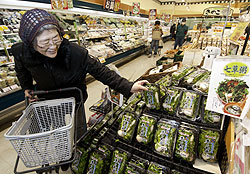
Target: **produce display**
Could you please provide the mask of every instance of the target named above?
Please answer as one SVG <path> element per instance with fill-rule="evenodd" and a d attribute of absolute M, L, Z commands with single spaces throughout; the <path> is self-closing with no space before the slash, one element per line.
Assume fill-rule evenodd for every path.
<path fill-rule="evenodd" d="M 167 87 L 169 88 L 165 88 L 161 90 L 162 102 L 163 109 L 168 113 L 172 115 L 175 114 L 182 91 L 180 88 L 172 87 Z"/>
<path fill-rule="evenodd" d="M 212 111 L 206 110 L 205 107 L 207 102 L 207 98 L 204 98 L 203 103 L 203 111 L 204 109 L 203 113 L 203 117 L 202 122 L 207 123 L 218 123 L 220 122 L 223 115 Z"/>
<path fill-rule="evenodd" d="M 183 94 L 181 99 L 179 108 L 178 113 L 179 116 L 192 120 L 195 120 L 198 113 L 200 99 L 200 95 L 193 91 L 190 91 L 186 90 L 188 91 L 183 91 Z"/>
<path fill-rule="evenodd" d="M 198 81 L 204 76 L 208 73 L 207 71 L 202 69 L 197 69 L 199 70 L 194 71 L 188 75 L 183 78 L 183 83 L 187 85 L 192 85 L 196 83 Z"/>
<path fill-rule="evenodd" d="M 154 141 L 155 145 L 155 150 L 156 152 L 169 158 L 172 158 L 174 150 L 176 137 L 177 135 L 177 130 L 179 123 L 175 121 L 171 120 L 169 120 L 161 119 L 157 124 L 157 129 L 155 135 Z"/>
<path fill-rule="evenodd" d="M 147 84 L 148 91 L 144 91 L 144 96 L 146 104 L 147 107 L 151 109 L 154 109 L 159 110 L 161 105 L 160 104 L 160 96 L 159 87 L 155 85 L 149 84 Z"/>
<path fill-rule="evenodd" d="M 150 143 L 153 137 L 153 131 L 155 126 L 156 120 L 157 119 L 151 116 L 145 115 L 144 115 L 140 117 L 138 127 L 136 139 L 139 143 L 147 144 Z"/>
<path fill-rule="evenodd" d="M 196 151 L 195 150 L 196 142 L 197 130 L 196 132 L 195 128 L 190 127 L 190 125 L 186 124 L 181 124 L 181 125 L 178 131 L 178 135 L 176 143 L 175 154 L 175 156 L 181 159 L 191 163 L 194 162 L 195 158 Z"/>
<path fill-rule="evenodd" d="M 145 169 L 147 169 L 145 168 L 149 165 L 149 161 L 141 158 L 137 156 L 133 155 L 133 156 L 130 161 L 130 163 L 140 168 Z"/>
<path fill-rule="evenodd" d="M 154 162 L 150 162 L 147 172 L 149 174 L 167 174 L 168 172 L 168 168 L 159 164 Z"/>
<path fill-rule="evenodd" d="M 220 134 L 218 131 L 208 130 L 202 129 L 200 134 L 199 137 L 199 157 L 206 161 L 211 162 L 216 162 L 217 160 L 217 153 L 219 148 L 219 144 Z"/>
<path fill-rule="evenodd" d="M 86 167 L 87 161 L 89 154 L 85 148 L 81 148 L 77 149 L 77 152 L 76 157 L 74 161 L 71 166 L 71 170 L 76 174 L 80 174 L 84 173 Z"/>
<path fill-rule="evenodd" d="M 183 67 L 176 72 L 175 71 L 172 75 L 172 81 L 173 85 L 178 85 L 180 81 L 182 78 L 190 73 L 195 70 L 195 68 L 190 66 L 185 66 Z"/>
<path fill-rule="evenodd" d="M 162 78 L 156 82 L 154 83 L 160 85 L 161 89 L 163 87 L 167 87 L 171 85 L 171 76 L 167 75 L 166 76 Z"/>
<path fill-rule="evenodd" d="M 97 151 L 94 151 L 90 156 L 89 162 L 88 165 L 87 173 L 90 174 L 101 174 L 103 169 L 104 169 L 105 165 L 104 164 L 105 160 L 105 156 Z"/>
<path fill-rule="evenodd" d="M 205 75 L 200 79 L 200 80 L 193 85 L 193 89 L 203 93 L 207 94 L 209 89 L 210 73 L 209 73 Z"/>
<path fill-rule="evenodd" d="M 117 133 L 119 133 L 117 134 L 125 140 L 130 141 L 131 141 L 131 140 L 133 136 L 133 134 L 135 130 L 136 122 L 136 118 L 132 113 L 126 112 L 125 112 L 122 117 L 121 124 L 120 122 L 120 127 Z"/>
<path fill-rule="evenodd" d="M 126 166 L 128 155 L 126 152 L 118 151 L 120 150 L 115 150 L 113 153 L 113 155 L 109 171 L 109 174 L 122 174 Z"/>

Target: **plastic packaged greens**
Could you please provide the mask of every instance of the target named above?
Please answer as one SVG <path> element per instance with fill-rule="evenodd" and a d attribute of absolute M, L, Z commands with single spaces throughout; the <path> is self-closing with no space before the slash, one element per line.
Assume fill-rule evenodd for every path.
<path fill-rule="evenodd" d="M 196 152 L 195 151 L 197 135 L 197 130 L 193 129 L 195 128 L 190 127 L 191 125 L 182 123 L 178 131 L 177 142 L 176 140 L 175 156 L 188 162 L 193 163 L 195 159 L 196 155 L 195 157 Z"/>
<path fill-rule="evenodd" d="M 109 171 L 109 174 L 122 174 L 126 166 L 128 155 L 126 152 L 118 150 L 115 150 L 113 153 L 112 159 Z"/>
<path fill-rule="evenodd" d="M 161 86 L 165 86 L 166 87 L 171 85 L 171 77 L 168 75 L 166 75 L 166 76 L 162 78 L 156 82 L 154 83 L 160 85 Z"/>
<path fill-rule="evenodd" d="M 159 164 L 154 162 L 150 162 L 150 165 L 149 165 L 147 173 L 150 174 L 167 174 L 168 172 L 168 168 Z"/>
<path fill-rule="evenodd" d="M 174 147 L 176 139 L 177 133 L 177 129 L 179 125 L 180 124 L 175 121 L 171 120 L 161 119 L 158 123 L 157 125 L 157 129 L 155 135 L 154 141 L 155 145 L 155 150 L 156 152 L 169 158 L 171 158 L 173 157 Z"/>
<path fill-rule="evenodd" d="M 124 140 L 131 141 L 131 139 L 132 139 L 136 124 L 136 118 L 133 113 L 128 112 L 124 112 L 124 113 L 121 118 L 121 121 L 120 126 L 118 132 L 117 132 L 119 136 L 123 138 Z"/>
<path fill-rule="evenodd" d="M 137 116 L 140 116 L 142 114 L 143 110 L 146 105 L 147 104 L 143 101 L 140 101 L 137 105 L 135 112 Z"/>
<path fill-rule="evenodd" d="M 207 101 L 207 97 L 204 97 L 203 100 L 202 113 L 203 111 L 202 116 L 203 114 L 202 121 L 204 123 L 220 123 L 221 121 L 221 119 L 223 115 L 215 112 L 211 111 L 205 109 Z"/>
<path fill-rule="evenodd" d="M 180 80 L 182 79 L 180 78 L 182 78 L 190 73 L 195 70 L 195 68 L 190 66 L 185 66 L 183 67 L 177 71 L 172 74 L 172 84 L 174 85 L 178 85 Z"/>
<path fill-rule="evenodd" d="M 200 94 L 199 94 L 194 91 L 186 90 L 187 91 L 183 91 L 183 94 L 181 99 L 180 104 L 178 111 L 178 116 L 179 116 L 195 121 L 198 114 L 199 108 L 200 98 L 201 98 Z"/>
<path fill-rule="evenodd" d="M 147 144 L 151 142 L 153 135 L 154 126 L 157 120 L 153 117 L 148 115 L 146 115 L 145 114 L 139 118 L 139 122 L 137 132 L 136 140 L 140 143 Z"/>
<path fill-rule="evenodd" d="M 210 73 L 207 73 L 206 75 L 202 77 L 199 81 L 196 81 L 198 82 L 194 84 L 192 88 L 197 91 L 204 93 L 205 93 L 207 94 L 209 89 L 210 75 Z"/>
<path fill-rule="evenodd" d="M 108 167 L 110 166 L 111 152 L 111 147 L 107 145 L 102 145 L 98 147 L 98 151 L 100 151 L 105 157 L 104 165 L 105 167 L 103 169 L 103 173 L 108 173 Z"/>
<path fill-rule="evenodd" d="M 80 174 L 84 173 L 86 165 L 87 165 L 88 159 L 89 154 L 86 149 L 82 148 L 78 148 L 76 152 L 76 156 L 74 161 L 73 162 L 71 166 L 71 170 L 76 174 Z"/>
<path fill-rule="evenodd" d="M 146 86 L 148 89 L 148 91 L 144 91 L 144 97 L 146 104 L 147 107 L 151 109 L 161 110 L 160 109 L 160 94 L 159 87 L 155 85 L 149 84 L 146 85 Z"/>
<path fill-rule="evenodd" d="M 207 72 L 209 71 L 207 71 L 203 69 L 197 69 L 197 70 L 192 72 L 188 75 L 183 78 L 183 82 L 184 84 L 189 86 L 194 84 L 198 81 L 204 76 L 209 73 Z"/>
<path fill-rule="evenodd" d="M 100 153 L 99 151 L 95 150 L 95 151 L 91 153 L 89 160 L 87 172 L 87 174 L 102 174 L 102 171 L 105 167 L 105 155 Z"/>
<path fill-rule="evenodd" d="M 139 170 L 138 167 L 133 164 L 132 165 L 129 161 L 129 163 L 125 170 L 124 174 L 141 174 L 140 172 L 140 168 Z"/>
<path fill-rule="evenodd" d="M 167 88 L 166 88 L 162 91 L 162 95 L 160 96 L 164 96 L 162 98 L 162 105 L 164 110 L 168 112 L 168 113 L 172 115 L 176 112 L 180 96 L 181 96 L 181 91 L 183 91 L 179 88 L 171 87 Z"/>
<path fill-rule="evenodd" d="M 200 134 L 199 137 L 199 148 L 198 146 L 199 152 L 199 157 L 206 161 L 211 162 L 216 162 L 217 160 L 217 154 L 219 146 L 220 134 L 218 131 L 202 129 Z"/>

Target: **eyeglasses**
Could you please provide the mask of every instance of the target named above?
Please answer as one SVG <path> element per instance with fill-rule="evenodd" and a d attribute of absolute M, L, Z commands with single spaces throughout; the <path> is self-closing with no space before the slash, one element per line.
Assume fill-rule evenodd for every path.
<path fill-rule="evenodd" d="M 59 33 L 58 35 L 51 39 L 49 39 L 45 41 L 40 42 L 39 44 L 38 40 L 36 45 L 41 48 L 44 49 L 48 49 L 51 45 L 55 45 L 59 46 L 61 43 L 63 39 L 59 36 Z"/>

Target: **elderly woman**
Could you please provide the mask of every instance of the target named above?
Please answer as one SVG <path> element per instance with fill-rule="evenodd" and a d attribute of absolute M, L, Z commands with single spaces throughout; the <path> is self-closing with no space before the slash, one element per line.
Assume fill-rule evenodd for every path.
<path fill-rule="evenodd" d="M 12 51 L 15 61 L 15 68 L 19 82 L 25 94 L 25 96 L 30 98 L 30 101 L 34 101 L 29 92 L 34 89 L 33 80 L 36 82 L 36 89 L 43 90 L 50 90 L 71 87 L 77 87 L 82 90 L 84 101 L 85 102 L 87 98 L 86 85 L 85 78 L 87 73 L 91 74 L 96 79 L 109 86 L 119 92 L 128 97 L 133 93 L 147 89 L 143 85 L 147 81 L 140 81 L 135 83 L 131 82 L 124 78 L 123 78 L 113 71 L 109 70 L 106 66 L 94 59 L 90 58 L 86 49 L 63 38 L 63 30 L 56 19 L 49 13 L 44 10 L 38 9 L 33 9 L 26 12 L 23 16 L 20 23 L 19 35 L 22 40 L 22 42 L 12 46 Z M 86 130 L 86 122 L 84 113 L 82 117 L 78 117 L 77 130 L 80 135 Z"/>

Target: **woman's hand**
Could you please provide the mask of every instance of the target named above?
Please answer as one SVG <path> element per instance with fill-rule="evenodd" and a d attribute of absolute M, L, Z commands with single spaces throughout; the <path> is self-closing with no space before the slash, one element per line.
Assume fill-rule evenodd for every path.
<path fill-rule="evenodd" d="M 142 85 L 144 85 L 148 83 L 150 83 L 146 80 L 140 80 L 142 81 L 138 81 L 134 83 L 132 87 L 130 92 L 135 93 L 145 91 L 149 90 L 147 88 Z"/>
<path fill-rule="evenodd" d="M 30 103 L 36 101 L 37 100 L 36 97 L 35 98 L 32 94 L 31 96 L 31 92 L 33 91 L 28 89 L 24 91 L 25 95 L 25 97 L 28 97 Z"/>

